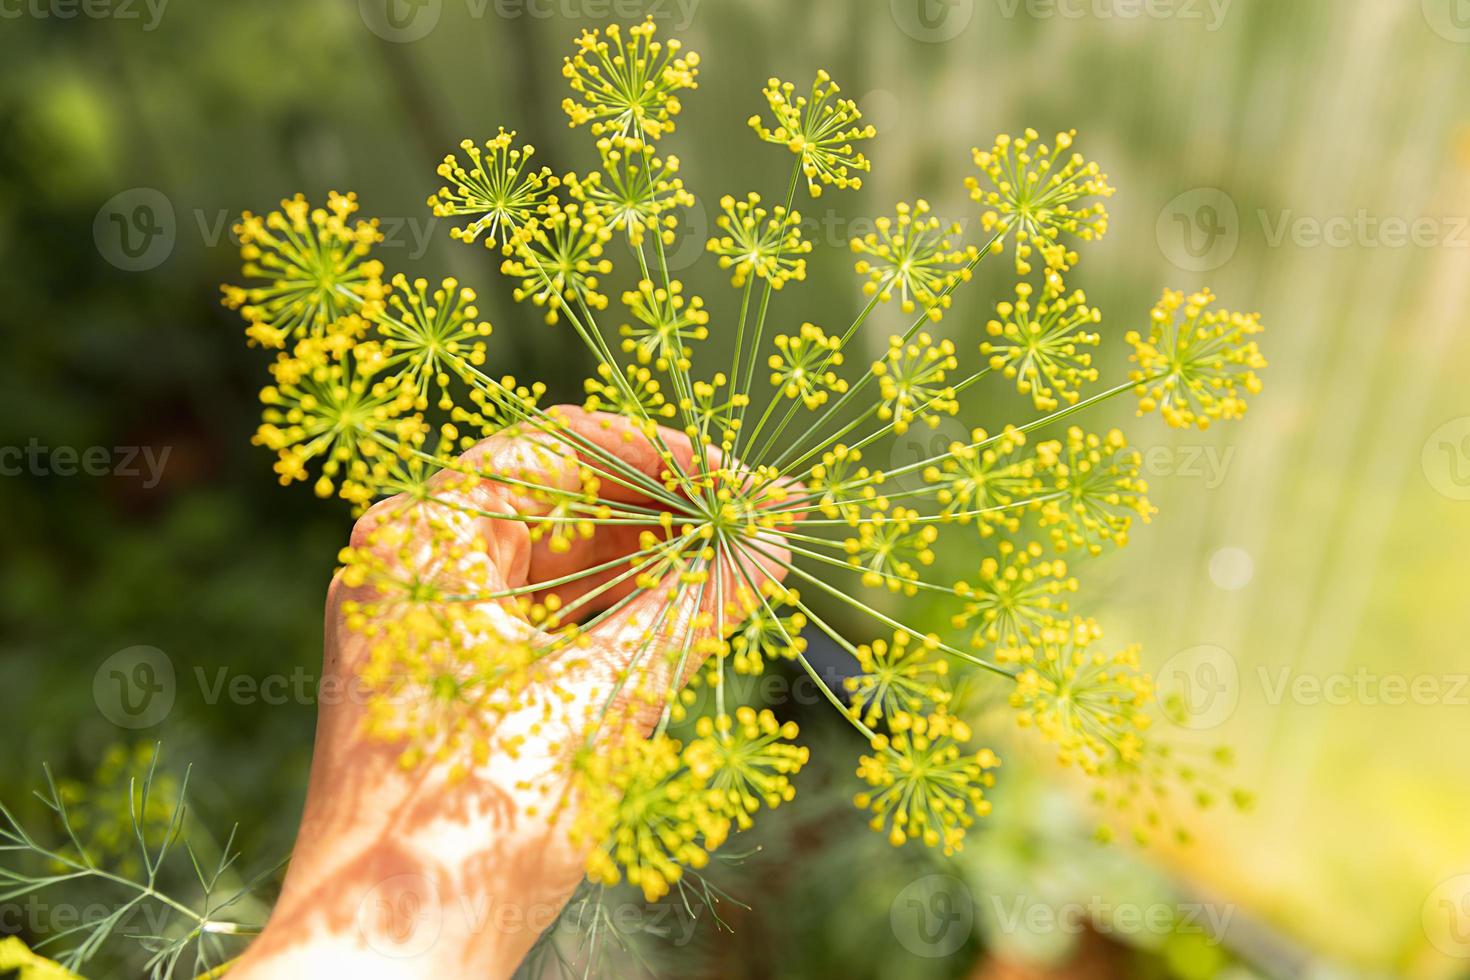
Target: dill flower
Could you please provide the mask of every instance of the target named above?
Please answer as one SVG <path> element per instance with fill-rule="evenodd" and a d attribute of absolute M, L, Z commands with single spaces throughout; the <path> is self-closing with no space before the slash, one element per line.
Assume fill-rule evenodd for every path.
<path fill-rule="evenodd" d="M 972 431 L 972 444 L 954 446 L 940 464 L 927 466 L 922 475 L 927 482 L 937 485 L 936 498 L 945 517 L 961 524 L 975 523 L 984 538 L 1001 531 L 1014 534 L 1019 528 L 1021 510 L 1039 508 L 1045 495 L 1036 457 L 1024 453 L 1026 434 L 1012 426 L 993 437 L 988 436 L 982 428 Z"/>
<path fill-rule="evenodd" d="M 773 341 L 777 351 L 769 356 L 770 381 L 785 397 L 800 400 L 807 409 L 814 410 L 827 402 L 830 393 L 844 393 L 848 384 L 835 370 L 842 362 L 840 338 L 828 336 L 819 326 L 804 322 L 796 335 L 778 334 Z"/>
<path fill-rule="evenodd" d="M 931 659 L 932 645 L 928 639 L 913 643 L 913 636 L 904 630 L 893 633 L 891 642 L 880 638 L 855 648 L 854 654 L 860 673 L 845 680 L 844 685 L 850 696 L 850 711 L 870 726 L 903 713 L 919 712 L 927 705 L 945 706 L 952 696 L 944 683 L 949 667 L 948 661 Z"/>
<path fill-rule="evenodd" d="M 876 511 L 856 527 L 857 535 L 843 541 L 849 564 L 862 570 L 863 585 L 885 587 L 890 591 L 912 596 L 917 593 L 918 566 L 933 564 L 935 556 L 932 546 L 938 537 L 938 528 L 931 523 L 919 523 L 919 513 L 913 509 L 897 507 L 888 512 Z"/>
<path fill-rule="evenodd" d="M 252 343 L 271 348 L 284 348 L 289 341 L 325 332 L 329 325 L 357 309 L 361 301 L 381 295 L 382 263 L 367 257 L 372 245 L 383 239 L 376 219 L 351 221 L 358 208 L 356 194 L 330 193 L 326 208 L 312 208 L 301 194 L 281 202 L 281 209 L 261 217 L 245 211 L 234 230 L 240 241 L 244 277 L 261 282 L 255 286 L 223 286 L 223 305 L 238 310 L 247 322 L 246 334 Z"/>
<path fill-rule="evenodd" d="M 470 223 L 450 229 L 450 237 L 468 244 L 477 241 L 483 233 L 486 246 L 507 250 L 533 226 L 549 194 L 559 183 L 547 166 L 532 170 L 531 159 L 536 151 L 531 145 L 511 146 L 517 133 L 501 128 L 495 137 L 485 142 L 483 153 L 473 140 L 463 140 L 459 146 L 469 159 L 469 169 L 462 166 L 454 154 L 447 154 L 437 170 L 448 183 L 428 198 L 428 205 L 436 217 L 469 217 Z"/>
<path fill-rule="evenodd" d="M 783 617 L 777 610 L 760 603 L 728 636 L 731 664 L 736 673 L 755 675 L 763 671 L 766 658 L 794 659 L 805 652 L 808 643 L 801 635 L 807 624 L 806 616 L 796 610 Z M 799 600 L 799 596 L 793 591 L 794 600 Z"/>
<path fill-rule="evenodd" d="M 475 291 L 460 286 L 456 279 L 445 279 L 430 295 L 427 280 L 420 278 L 411 282 L 400 273 L 392 279 L 392 292 L 388 294 L 384 305 L 368 314 L 381 334 L 382 359 L 378 370 L 386 377 L 395 379 L 413 393 L 415 409 L 427 409 L 431 391 L 438 390 L 437 407 L 448 411 L 454 404 L 450 389 L 451 378 L 462 373 L 464 365 L 479 367 L 486 361 L 485 339 L 492 331 L 490 323 L 478 320 Z"/>
<path fill-rule="evenodd" d="M 870 161 L 852 146 L 854 141 L 869 139 L 877 134 L 873 125 L 860 125 L 862 114 L 854 100 L 837 97 L 841 89 L 823 69 L 817 73 L 809 96 L 794 95 L 795 85 L 775 78 L 769 79 L 764 93 L 775 122 L 768 129 L 759 115 L 751 116 L 748 123 L 763 141 L 784 145 L 798 156 L 811 196 L 819 197 L 825 184 L 841 189 L 862 187 L 861 174 L 871 169 Z"/>
<path fill-rule="evenodd" d="M 927 333 L 921 333 L 910 343 L 902 337 L 892 335 L 885 359 L 873 363 L 872 371 L 879 379 L 882 404 L 877 417 L 891 422 L 896 433 L 903 434 L 913 422 L 920 421 L 931 428 L 937 427 L 941 413 L 953 415 L 958 409 L 954 388 L 944 385 L 946 373 L 958 367 L 954 344 L 947 339 L 937 342 Z"/>
<path fill-rule="evenodd" d="M 1049 528 L 1053 543 L 1060 551 L 1078 546 L 1096 555 L 1105 544 L 1125 545 L 1135 516 L 1147 523 L 1156 511 L 1146 498 L 1147 483 L 1139 477 L 1142 455 L 1129 447 L 1121 431 L 1113 429 L 1101 436 L 1070 426 L 1064 440 L 1048 441 L 1037 446 L 1037 458 L 1053 478 L 1058 493 L 1041 505 L 1041 524 Z"/>
<path fill-rule="evenodd" d="M 723 839 L 722 820 L 710 814 L 706 782 L 683 762 L 681 742 L 667 735 L 648 738 L 624 737 L 614 747 L 580 753 L 577 763 L 581 796 L 572 832 L 574 840 L 593 845 L 587 874 L 595 883 L 616 884 L 626 874 L 628 882 L 640 888 L 648 901 L 658 901 L 682 876 L 684 867 L 702 868 L 708 863 L 708 851 L 702 844 L 708 837 L 716 844 Z"/>
<path fill-rule="evenodd" d="M 545 321 L 555 325 L 563 311 L 576 316 L 576 307 L 582 303 L 595 310 L 606 309 L 607 297 L 598 292 L 599 277 L 611 272 L 611 262 L 603 257 L 603 249 L 613 232 L 598 214 L 591 213 L 575 201 L 562 203 L 553 199 L 548 202 L 546 214 L 530 232 L 527 238 L 514 244 L 511 256 L 502 263 L 502 273 L 522 279 L 514 294 L 518 301 L 529 299 L 534 305 L 546 307 Z"/>
<path fill-rule="evenodd" d="M 856 273 L 869 279 L 864 285 L 865 294 L 878 296 L 881 301 L 888 303 L 897 289 L 902 311 L 908 315 L 922 304 L 929 319 L 937 321 L 950 304 L 950 293 L 958 283 L 968 279 L 978 254 L 974 246 L 956 247 L 953 238 L 963 233 L 959 222 L 944 225 L 932 214 L 927 201 L 920 199 L 913 204 L 898 203 L 895 218 L 881 217 L 876 221 L 876 231 L 850 240 L 853 252 L 865 256 L 855 264 Z"/>
<path fill-rule="evenodd" d="M 727 194 L 721 200 L 722 214 L 716 217 L 716 225 L 724 234 L 709 238 L 706 249 L 719 256 L 719 267 L 732 270 L 732 285 L 737 288 L 743 287 L 751 275 L 768 282 L 772 288 L 779 289 L 789 281 L 805 279 L 806 261 L 801 256 L 811 252 L 812 244 L 801 238 L 800 215 L 781 206 L 769 211 L 760 205 L 761 197 L 752 191 L 742 202 Z"/>
<path fill-rule="evenodd" d="M 1051 275 L 1033 307 L 1033 287 L 1026 282 L 1016 284 L 1016 301 L 997 304 L 997 318 L 987 322 L 986 331 L 995 340 L 982 342 L 980 349 L 992 370 L 999 370 L 1006 378 L 1015 379 L 1018 393 L 1030 396 L 1037 410 L 1048 411 L 1057 408 L 1061 400 L 1075 405 L 1081 384 L 1096 380 L 1100 372 L 1092 363 L 1092 354 L 1079 348 L 1098 345 L 1100 334 L 1086 330 L 1086 325 L 1100 323 L 1101 312 L 1088 304 L 1082 289 L 1066 294 L 1059 276 Z"/>
<path fill-rule="evenodd" d="M 874 813 L 870 826 L 886 834 L 890 842 L 899 847 L 912 837 L 949 855 L 962 849 L 965 833 L 976 817 L 986 815 L 991 808 L 983 792 L 995 784 L 993 771 L 1000 761 L 989 748 L 968 754 L 963 748 L 972 736 L 967 724 L 942 712 L 926 715 L 903 712 L 890 719 L 891 735 L 876 735 L 872 741 L 873 755 L 862 757 L 857 774 L 873 789 L 855 796 L 856 806 Z"/>
<path fill-rule="evenodd" d="M 1129 374 L 1137 383 L 1140 416 L 1157 408 L 1169 426 L 1207 428 L 1212 420 L 1239 419 L 1246 410 L 1245 394 L 1258 394 L 1262 383 L 1255 372 L 1268 366 L 1253 336 L 1263 331 L 1258 314 L 1246 314 L 1210 309 L 1216 298 L 1208 289 L 1186 296 L 1181 292 L 1166 290 L 1151 314 L 1148 338 L 1133 330 L 1124 337 L 1135 349 L 1131 359 L 1140 366 Z"/>
<path fill-rule="evenodd" d="M 973 623 L 972 642 L 975 647 L 993 647 L 1002 662 L 1014 659 L 1019 651 L 1030 647 L 1053 622 L 1068 609 L 1064 595 L 1078 590 L 1078 579 L 1069 576 L 1064 560 L 1044 558 L 1041 544 L 1032 541 L 1020 547 L 1009 541 L 1000 541 L 996 547 L 996 554 L 987 556 L 981 561 L 975 581 L 958 583 L 956 593 L 968 600 L 951 621 L 956 628 L 963 628 Z"/>
<path fill-rule="evenodd" d="M 361 504 L 373 495 L 370 471 L 384 454 L 379 437 L 391 437 L 400 425 L 399 417 L 405 406 L 401 393 L 373 382 L 373 376 L 381 364 L 381 352 L 366 345 L 354 346 L 355 337 L 363 330 L 362 321 L 354 315 L 329 326 L 321 336 L 299 340 L 291 353 L 281 353 L 271 370 L 276 383 L 262 389 L 263 419 L 252 441 L 277 453 L 276 471 L 283 486 L 308 478 L 308 463 L 319 462 L 319 475 L 313 487 L 319 496 L 330 496 L 336 488 L 344 499 Z"/>
<path fill-rule="evenodd" d="M 999 135 L 989 150 L 972 149 L 973 163 L 981 170 L 985 181 L 971 176 L 965 180 L 972 199 L 986 208 L 981 221 L 986 230 L 998 229 L 1001 235 L 1011 235 L 1015 242 L 1016 270 L 1019 275 L 1029 274 L 1032 250 L 1039 251 L 1047 267 L 1062 272 L 1076 263 L 1078 257 L 1062 236 L 1088 242 L 1100 237 L 1107 231 L 1107 212 L 1102 202 L 1093 198 L 1109 198 L 1115 191 L 1097 165 L 1071 150 L 1076 131 L 1058 133 L 1052 147 L 1037 142 L 1040 134 L 1029 128 L 1020 136 Z"/>
<path fill-rule="evenodd" d="M 769 709 L 759 710 L 741 705 L 733 716 L 722 714 L 715 718 L 701 717 L 696 724 L 696 737 L 684 751 L 684 759 L 694 777 L 707 782 L 709 797 L 717 812 L 732 819 L 738 828 L 746 829 L 752 825 L 751 815 L 763 805 L 773 808 L 792 799 L 796 793 L 789 778 L 809 760 L 807 748 L 788 744 L 799 735 L 795 722 L 780 723 Z"/>
<path fill-rule="evenodd" d="M 659 371 L 667 371 L 673 366 L 687 371 L 692 350 L 686 345 L 688 341 L 705 339 L 708 335 L 709 314 L 704 310 L 703 301 L 699 296 L 684 297 L 682 282 L 673 279 L 665 288 L 645 279 L 638 284 L 638 289 L 623 293 L 622 300 L 636 320 L 635 324 L 623 324 L 619 331 L 623 338 L 622 351 L 633 354 L 640 365 L 654 364 Z"/>
<path fill-rule="evenodd" d="M 822 454 L 821 461 L 810 469 L 809 484 L 819 494 L 814 505 L 827 517 L 857 524 L 863 505 L 878 500 L 878 490 L 884 479 L 882 471 L 873 471 L 860 464 L 862 456 L 860 451 L 840 443 Z"/>
<path fill-rule="evenodd" d="M 449 764 L 451 780 L 464 777 L 471 766 L 485 765 L 494 752 L 516 753 L 525 736 L 518 734 L 502 736 L 497 723 L 517 705 L 517 696 L 531 684 L 539 656 L 527 642 L 503 639 L 499 626 L 466 607 L 440 604 L 432 609 L 423 605 L 412 614 L 392 620 L 392 626 L 370 644 L 369 660 L 358 674 L 371 695 L 364 730 L 381 741 L 403 745 L 398 764 L 408 770 L 427 760 Z"/>
<path fill-rule="evenodd" d="M 1150 718 L 1144 709 L 1153 699 L 1152 679 L 1139 669 L 1139 649 L 1135 644 L 1108 656 L 1090 649 L 1102 632 L 1092 620 L 1077 618 L 1063 628 L 1051 632 L 1033 653 L 1025 653 L 1010 701 L 1021 727 L 1030 728 L 1056 747 L 1060 763 L 1077 766 L 1088 775 L 1106 775 L 1118 764 L 1135 764 L 1141 757 Z"/>
<path fill-rule="evenodd" d="M 626 30 L 626 37 L 618 24 L 608 25 L 604 34 L 596 30 L 584 30 L 576 42 L 577 52 L 564 60 L 563 74 L 574 94 L 562 102 L 572 127 L 590 123 L 593 136 L 611 134 L 656 140 L 674 130 L 674 118 L 682 109 L 676 93 L 697 87 L 698 53 L 680 54 L 683 44 L 675 38 L 663 42 L 654 37 L 656 30 L 651 14 L 645 21 Z"/>
<path fill-rule="evenodd" d="M 597 145 L 603 168 L 570 185 L 571 192 L 613 229 L 625 233 L 634 247 L 641 245 L 647 232 L 658 230 L 662 219 L 664 226 L 661 236 L 664 245 L 672 245 L 675 223 L 672 216 L 660 218 L 673 208 L 692 205 L 694 199 L 678 176 L 679 159 L 672 155 L 657 157 L 653 146 L 629 135 L 600 138 Z"/>

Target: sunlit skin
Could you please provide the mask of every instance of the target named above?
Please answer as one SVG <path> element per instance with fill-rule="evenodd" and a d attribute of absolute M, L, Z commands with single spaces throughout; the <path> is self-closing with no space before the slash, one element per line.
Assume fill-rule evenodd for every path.
<path fill-rule="evenodd" d="M 586 847 L 573 846 L 566 831 L 575 814 L 575 801 L 553 816 L 550 805 L 568 795 L 571 774 L 564 755 L 587 731 L 646 630 L 663 594 L 653 589 L 586 633 L 588 646 L 563 654 L 580 662 L 550 690 L 526 692 L 524 707 L 501 720 L 502 731 L 528 735 L 518 753 L 500 753 L 462 777 L 451 773 L 452 762 L 428 762 L 407 771 L 400 763 L 401 748 L 370 736 L 357 675 L 366 656 L 367 637 L 346 625 L 343 603 L 370 598 L 336 577 L 327 595 L 324 691 L 344 690 L 343 697 L 322 696 L 305 810 L 284 888 L 267 927 L 230 976 L 273 978 L 341 973 L 355 977 L 508 976 L 586 874 Z M 608 529 L 554 553 L 547 540 L 532 542 L 525 524 L 480 517 L 465 526 L 468 561 L 485 564 L 489 583 L 498 589 L 551 579 L 618 558 L 638 548 L 633 530 Z M 563 408 L 569 426 L 655 478 L 664 467 L 652 444 L 640 435 L 625 439 L 626 421 Z M 545 511 L 544 505 L 487 479 L 442 493 L 444 505 L 533 515 Z M 490 471 L 516 472 L 538 459 L 524 439 L 493 436 L 461 456 L 465 464 Z M 379 502 L 358 521 L 352 544 L 369 547 L 385 522 L 413 521 L 415 512 L 402 495 Z M 660 700 L 632 705 L 635 722 L 650 731 L 664 709 Z M 685 466 L 691 461 L 689 440 L 666 428 L 660 434 Z M 762 559 L 743 570 L 759 579 L 785 577 L 779 561 Z M 509 635 L 531 628 L 512 613 L 496 609 Z M 689 630 L 695 608 L 691 597 L 679 612 L 679 633 Z M 422 559 L 434 561 L 432 539 L 424 536 Z M 652 503 L 627 490 L 621 498 L 629 504 Z M 593 604 L 604 609 L 617 597 L 612 591 Z M 549 704 L 554 721 L 536 726 Z M 430 914 L 419 920 L 409 913 L 417 906 Z M 666 676 L 644 690 L 668 687 Z M 737 570 L 725 570 L 731 587 Z"/>

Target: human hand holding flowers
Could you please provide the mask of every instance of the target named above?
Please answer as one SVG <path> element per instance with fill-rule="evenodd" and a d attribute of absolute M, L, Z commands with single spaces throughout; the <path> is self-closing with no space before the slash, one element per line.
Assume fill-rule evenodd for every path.
<path fill-rule="evenodd" d="M 398 698 L 323 698 L 306 809 L 285 886 L 269 925 L 231 976 L 309 976 L 349 966 L 354 976 L 508 976 L 587 872 L 588 829 L 597 822 L 569 791 L 570 773 L 606 752 L 615 756 L 654 730 L 678 681 L 673 662 L 652 662 L 631 673 L 651 631 L 696 654 L 677 668 L 686 675 L 709 648 L 715 590 L 696 603 L 687 589 L 640 586 L 615 571 L 640 549 L 640 528 L 614 525 L 561 546 L 530 531 L 550 507 L 515 484 L 557 485 L 596 462 L 559 449 L 553 440 L 531 434 L 485 439 L 429 481 L 422 496 L 400 494 L 377 503 L 360 519 L 328 599 L 324 671 L 328 690 L 355 690 L 390 646 L 412 631 L 419 640 L 432 633 Z M 564 407 L 551 410 L 579 435 L 651 478 L 665 473 L 664 457 L 621 418 Z M 522 657 L 547 621 L 546 592 L 526 586 L 572 578 L 558 596 L 586 625 L 558 657 L 532 664 Z M 736 597 L 742 580 L 779 583 L 785 551 L 774 544 L 775 555 L 721 570 L 721 592 Z M 693 448 L 682 434 L 665 429 L 658 434 L 678 466 L 692 467 Z M 635 490 L 608 490 L 623 505 L 651 509 L 656 502 Z M 456 588 L 501 597 L 463 604 Z"/>
<path fill-rule="evenodd" d="M 1153 687 L 1134 646 L 1104 654 L 1096 621 L 1071 611 L 1075 561 L 1121 545 L 1153 514 L 1140 456 L 1118 429 L 1084 430 L 1077 416 L 1127 392 L 1175 428 L 1240 418 L 1260 385 L 1259 316 L 1219 310 L 1211 293 L 1165 291 L 1144 329 L 1125 332 L 1134 366 L 1123 381 L 1097 392 L 1102 315 L 1072 280 L 1082 247 L 1107 233 L 1109 178 L 1074 147 L 1075 133 L 1003 135 L 971 155 L 978 172 L 964 183 L 983 234 L 974 244 L 917 198 L 849 242 L 867 301 L 850 325 L 831 332 L 811 322 L 778 327 L 772 297 L 805 280 L 809 253 L 796 194 L 860 188 L 871 163 L 856 146 L 877 134 L 824 71 L 807 91 L 772 78 L 755 135 L 794 155 L 784 198 L 725 194 L 706 249 L 729 276 L 733 299 L 708 303 L 669 271 L 679 209 L 694 205 L 676 156 L 654 149 L 672 130 L 701 62 L 647 24 L 584 32 L 564 67 L 571 124 L 591 126 L 598 167 L 555 176 L 508 132 L 444 157 L 430 208 L 459 223 L 452 237 L 496 252 L 516 300 L 535 306 L 548 327 L 575 335 L 597 362 L 583 410 L 541 407 L 546 388 L 494 373 L 473 289 L 392 276 L 370 254 L 382 235 L 347 194 L 314 209 L 300 196 L 239 225 L 247 284 L 224 288 L 252 343 L 278 351 L 256 441 L 274 451 L 282 484 L 303 480 L 371 515 L 342 562 L 337 670 L 364 682 L 372 697 L 360 711 L 335 713 L 324 729 L 369 764 L 366 772 L 315 775 L 305 832 L 318 841 L 367 786 L 424 821 L 416 854 L 460 890 L 464 820 L 483 827 L 493 786 L 505 811 L 539 819 L 495 845 L 545 862 L 529 892 L 563 896 L 581 869 L 598 886 L 626 879 L 657 901 L 760 810 L 788 801 L 806 753 L 768 708 L 735 702 L 731 678 L 789 659 L 863 737 L 855 802 L 891 842 L 960 850 L 967 830 L 987 811 L 998 755 L 975 742 L 964 691 L 999 684 L 1018 723 L 1052 744 L 1060 761 L 1098 780 L 1097 798 L 1128 818 L 1139 841 L 1168 826 L 1177 797 L 1208 805 L 1227 791 L 1215 775 L 1148 736 Z M 971 427 L 931 457 L 883 469 L 894 436 L 974 411 L 972 388 L 1001 378 L 1038 416 Z M 980 333 L 955 317 L 954 298 L 984 259 L 1009 248 L 1017 281 Z M 831 686 L 805 655 L 805 627 L 850 656 L 852 674 Z M 860 331 L 895 294 L 907 328 L 861 357 Z M 952 604 L 951 629 L 920 628 L 902 599 L 923 592 Z M 733 341 L 728 370 L 696 368 L 696 350 L 716 336 Z M 329 874 L 329 860 L 293 873 L 283 905 Z M 627 321 L 608 329 L 609 294 L 620 296 Z M 685 680 L 711 694 L 695 717 Z M 433 788 L 427 810 L 413 809 L 420 778 Z M 521 784 L 558 790 L 536 803 Z M 971 564 L 943 564 L 944 543 Z"/>

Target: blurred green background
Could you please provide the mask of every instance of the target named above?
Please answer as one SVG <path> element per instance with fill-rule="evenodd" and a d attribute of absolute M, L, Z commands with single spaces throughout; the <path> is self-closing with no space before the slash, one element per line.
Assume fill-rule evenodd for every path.
<path fill-rule="evenodd" d="M 1 447 L 105 447 L 114 472 L 130 447 L 150 447 L 162 474 L 91 476 L 5 475 L 0 576 L 0 798 L 22 810 L 43 760 L 84 781 L 113 744 L 163 742 L 166 764 L 194 764 L 192 795 L 201 821 L 239 831 L 248 859 L 267 867 L 288 851 L 298 818 L 315 712 L 309 699 L 213 696 L 220 678 L 315 677 L 324 589 L 352 521 L 340 505 L 276 487 L 267 454 L 250 446 L 263 361 L 218 302 L 218 284 L 237 275 L 230 223 L 297 191 L 355 190 L 389 235 L 380 255 L 394 272 L 456 276 L 480 290 L 498 366 L 575 400 L 588 366 L 510 295 L 488 252 L 456 245 L 424 205 L 438 160 L 461 139 L 516 128 L 556 170 L 588 166 L 590 146 L 561 115 L 560 59 L 579 28 L 652 13 L 705 59 L 671 145 L 691 189 L 708 202 L 753 188 L 777 196 L 789 161 L 744 128 L 767 75 L 801 79 L 826 66 L 880 130 L 866 187 L 806 210 L 818 248 L 807 285 L 782 295 L 779 318 L 847 323 L 862 302 L 844 239 L 898 199 L 924 195 L 941 215 L 974 223 L 962 187 L 971 148 L 1003 130 L 1075 128 L 1118 187 L 1109 237 L 1086 253 L 1077 281 L 1104 311 L 1104 377 L 1123 371 L 1122 332 L 1142 323 L 1161 287 L 1212 286 L 1229 304 L 1260 310 L 1266 323 L 1267 388 L 1242 424 L 1175 436 L 1119 406 L 1109 411 L 1143 449 L 1159 517 L 1122 552 L 1088 564 L 1080 603 L 1117 638 L 1140 640 L 1163 686 L 1189 706 L 1180 738 L 1236 745 L 1255 813 L 1190 818 L 1198 843 L 1181 851 L 1094 847 L 1086 804 L 1019 753 L 1005 770 L 991 826 L 957 862 L 891 850 L 846 805 L 853 742 L 824 714 L 802 720 L 837 762 L 806 775 L 798 806 L 760 832 L 762 850 L 718 881 L 753 909 L 676 952 L 679 976 L 1453 977 L 1470 968 L 1470 392 L 1470 4 L 1462 0 L 686 0 L 682 3 L 592 0 L 260 0 L 247 4 L 0 2 Z M 1012 906 L 1209 907 L 1233 912 L 1222 946 L 1186 928 L 1069 930 L 1015 922 Z M 122 727 L 107 686 L 109 656 L 140 645 L 161 650 L 174 671 L 172 708 L 155 725 Z M 976 914 L 938 939 L 910 935 L 903 895 L 957 886 Z M 1004 263 L 988 263 L 942 326 L 967 351 L 1006 285 Z M 731 293 L 704 263 L 682 273 L 718 312 Z M 1002 391 L 983 406 L 990 419 L 1017 418 L 1021 404 Z M 929 455 L 928 436 L 895 445 L 895 465 Z M 709 230 L 699 209 L 684 230 L 693 241 Z"/>

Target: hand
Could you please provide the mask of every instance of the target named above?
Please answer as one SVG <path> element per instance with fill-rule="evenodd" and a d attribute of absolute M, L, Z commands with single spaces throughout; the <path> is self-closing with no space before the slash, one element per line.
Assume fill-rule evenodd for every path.
<path fill-rule="evenodd" d="M 349 628 L 343 604 L 373 600 L 371 587 L 349 587 L 339 572 L 328 593 L 321 705 L 304 815 L 283 890 L 267 927 L 231 972 L 232 980 L 337 975 L 359 978 L 509 976 L 584 877 L 586 855 L 567 835 L 577 802 L 568 795 L 568 746 L 583 744 L 668 598 L 662 589 L 645 590 L 586 631 L 587 647 L 556 656 L 576 656 L 575 666 L 550 689 L 526 691 L 495 729 L 525 738 L 516 754 L 495 753 L 460 777 L 457 759 L 427 760 L 410 769 L 400 764 L 405 745 L 388 743 L 365 732 L 370 708 L 358 676 L 372 654 L 368 632 Z M 353 529 L 353 547 L 375 549 L 384 563 L 421 569 L 443 563 L 445 547 L 425 531 L 430 521 L 453 525 L 461 568 L 491 591 L 513 590 L 592 568 L 637 551 L 641 527 L 605 525 L 561 552 L 532 536 L 532 523 L 482 515 L 543 516 L 548 504 L 510 484 L 446 471 L 433 478 L 433 502 L 412 502 L 402 495 L 376 504 Z M 569 452 L 565 438 L 538 433 L 489 438 L 460 457 L 470 471 L 500 475 L 534 471 L 536 483 L 569 478 L 568 462 L 601 468 L 591 456 Z M 661 482 L 664 465 L 653 444 L 620 418 L 561 408 L 568 429 Z M 772 542 L 770 557 L 743 569 L 721 568 L 727 598 L 746 580 L 781 579 L 789 555 Z M 716 604 L 681 594 L 669 616 L 678 644 Z M 521 638 L 535 631 L 514 609 L 486 602 L 482 611 L 505 637 Z M 658 701 L 629 701 L 620 696 L 636 728 L 650 732 L 663 710 Z M 605 498 L 646 508 L 657 501 L 606 479 L 598 492 Z M 637 669 L 663 672 L 641 688 L 661 692 L 670 688 L 672 669 L 664 658 L 644 658 Z M 663 428 L 660 437 L 686 471 L 693 460 L 688 438 Z M 613 577 L 614 569 L 556 589 L 564 603 Z M 581 611 L 606 610 L 634 589 L 630 580 L 599 595 Z M 413 542 L 408 549 L 383 546 L 389 538 Z M 549 709 L 554 723 L 540 723 Z"/>

